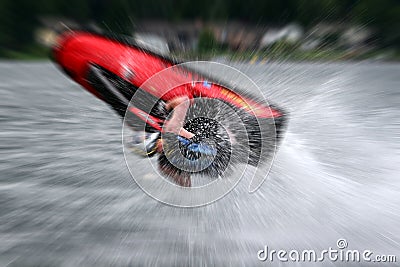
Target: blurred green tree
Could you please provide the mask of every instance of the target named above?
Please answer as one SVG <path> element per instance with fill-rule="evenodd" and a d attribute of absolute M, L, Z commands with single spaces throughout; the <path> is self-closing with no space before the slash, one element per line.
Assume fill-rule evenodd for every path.
<path fill-rule="evenodd" d="M 0 0 L 0 47 L 11 49 L 20 49 L 28 43 L 32 42 L 33 36 L 33 31 L 38 23 L 36 17 L 36 13 L 37 9 L 33 1 L 27 0 Z"/>
<path fill-rule="evenodd" d="M 200 33 L 199 37 L 198 44 L 197 48 L 199 53 L 206 53 L 210 52 L 214 49 L 216 48 L 216 40 L 214 36 L 214 33 L 209 29 L 205 29 Z"/>
<path fill-rule="evenodd" d="M 38 17 L 50 15 L 70 18 L 80 23 L 85 24 L 92 21 L 96 22 L 102 28 L 120 33 L 131 34 L 134 28 L 135 20 L 144 18 L 163 19 L 174 21 L 180 21 L 188 19 L 219 20 L 239 20 L 259 24 L 282 24 L 294 21 L 298 21 L 305 26 L 311 26 L 314 22 L 325 21 L 340 21 L 361 23 L 375 28 L 383 45 L 400 45 L 400 1 L 396 0 L 259 0 L 208 0 L 198 1 L 176 0 L 151 0 L 147 1 L 139 0 L 61 0 L 57 1 L 51 0 L 0 0 L 0 47 L 8 49 L 22 49 L 33 42 L 33 33 L 38 24 Z M 202 38 L 207 39 L 204 34 Z"/>

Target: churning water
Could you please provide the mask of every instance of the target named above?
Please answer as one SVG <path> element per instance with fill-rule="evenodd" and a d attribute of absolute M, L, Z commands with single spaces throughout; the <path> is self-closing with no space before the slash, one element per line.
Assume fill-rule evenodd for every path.
<path fill-rule="evenodd" d="M 253 194 L 247 194 L 248 184 L 242 181 L 234 191 L 215 203 L 201 208 L 187 209 L 170 207 L 156 201 L 141 191 L 130 176 L 124 160 L 121 141 L 121 121 L 108 107 L 65 77 L 50 63 L 1 62 L 0 67 L 0 141 L 0 265 L 19 266 L 215 266 L 251 266 L 268 264 L 257 259 L 257 252 L 266 245 L 271 249 L 310 249 L 321 250 L 336 246 L 336 240 L 345 238 L 350 249 L 368 249 L 377 254 L 398 254 L 400 245 L 400 155 L 399 151 L 400 83 L 400 65 L 377 63 L 271 63 L 255 65 L 236 63 L 232 65 L 248 75 L 260 86 L 265 96 L 290 111 L 289 127 L 266 182 Z M 137 162 L 145 177 L 147 166 Z M 344 265 L 340 262 L 325 262 L 326 265 Z"/>

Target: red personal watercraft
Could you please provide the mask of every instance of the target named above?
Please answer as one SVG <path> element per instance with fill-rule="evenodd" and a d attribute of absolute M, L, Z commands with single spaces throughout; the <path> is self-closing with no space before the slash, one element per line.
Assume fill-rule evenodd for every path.
<path fill-rule="evenodd" d="M 248 135 L 248 159 L 244 162 L 255 166 L 270 153 L 262 152 L 261 146 L 271 146 L 271 150 L 266 149 L 262 151 L 270 151 L 275 150 L 276 141 L 281 138 L 286 123 L 286 115 L 283 110 L 258 99 L 244 90 L 237 89 L 233 90 L 210 77 L 186 66 L 179 66 L 180 62 L 144 48 L 128 38 L 82 31 L 69 31 L 62 34 L 53 50 L 53 59 L 64 71 L 67 75 L 94 95 L 108 104 L 123 118 L 145 122 L 145 129 L 150 132 L 161 131 L 166 115 L 159 112 L 153 107 L 165 102 L 178 95 L 186 95 L 193 100 L 206 98 L 218 100 L 232 108 L 242 120 Z M 147 109 L 145 101 L 137 101 L 137 105 L 129 105 L 133 95 L 149 99 L 153 106 Z M 199 123 L 204 123 L 204 118 L 186 123 L 184 127 L 195 133 Z M 154 79 L 153 83 L 146 82 L 150 77 L 164 70 L 163 79 Z M 274 142 L 263 142 L 262 138 L 263 134 Z M 170 84 L 178 84 L 173 90 L 169 90 Z M 206 120 L 210 126 L 210 118 Z M 135 127 L 135 123 L 131 123 L 131 127 Z"/>

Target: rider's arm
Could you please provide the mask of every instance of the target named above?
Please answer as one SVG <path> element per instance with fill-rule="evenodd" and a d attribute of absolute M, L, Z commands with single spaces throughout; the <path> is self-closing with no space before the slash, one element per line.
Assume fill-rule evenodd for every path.
<path fill-rule="evenodd" d="M 190 100 L 188 96 L 180 96 L 174 98 L 167 102 L 166 107 L 169 111 L 169 109 L 173 109 L 173 113 L 171 117 L 166 123 L 164 127 L 164 131 L 168 132 L 172 132 L 180 135 L 186 138 L 192 138 L 194 135 L 183 128 L 186 115 L 188 108 L 189 110 L 190 104 Z"/>

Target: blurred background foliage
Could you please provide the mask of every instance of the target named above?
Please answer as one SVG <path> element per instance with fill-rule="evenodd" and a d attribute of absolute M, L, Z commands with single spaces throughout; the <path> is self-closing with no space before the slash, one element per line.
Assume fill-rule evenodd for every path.
<path fill-rule="evenodd" d="M 50 0 L 0 0 L 0 54 L 2 49 L 25 50 L 34 44 L 33 31 L 40 25 L 39 18 L 45 16 L 49 16 L 69 18 L 81 24 L 94 23 L 104 29 L 120 33 L 131 34 L 134 29 L 135 21 L 142 19 L 159 19 L 177 22 L 187 20 L 218 21 L 237 20 L 258 25 L 282 24 L 294 21 L 307 28 L 319 22 L 327 22 L 331 21 L 357 23 L 374 27 L 381 47 L 390 46 L 400 48 L 400 1 L 396 0 L 246 0 L 208 0 L 198 1 L 176 0 L 149 0 L 145 1 L 133 0 L 62 0 L 58 1 Z M 203 40 L 211 37 L 204 33 Z"/>

